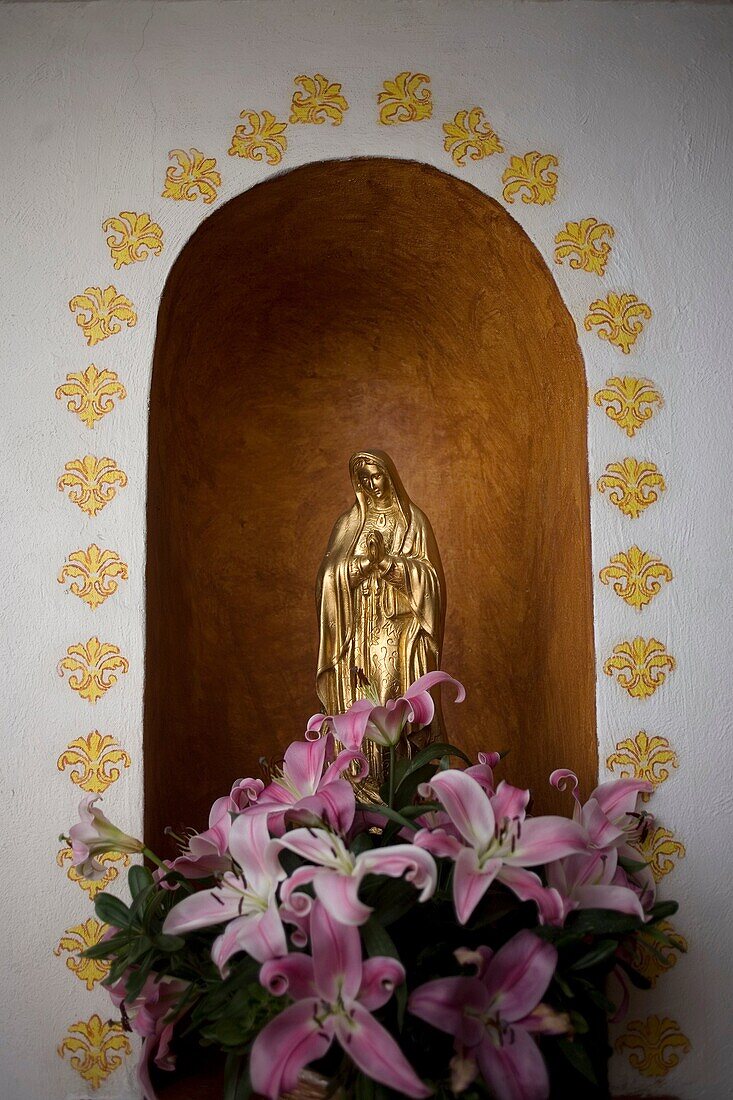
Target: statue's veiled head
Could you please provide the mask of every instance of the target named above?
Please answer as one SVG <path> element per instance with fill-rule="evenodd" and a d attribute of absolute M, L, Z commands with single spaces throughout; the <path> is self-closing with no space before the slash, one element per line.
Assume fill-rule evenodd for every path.
<path fill-rule="evenodd" d="M 392 460 L 386 453 L 379 450 L 364 450 L 351 456 L 349 467 L 353 487 L 357 497 L 365 508 L 375 507 L 381 510 L 397 503 L 408 516 L 409 501 Z"/>

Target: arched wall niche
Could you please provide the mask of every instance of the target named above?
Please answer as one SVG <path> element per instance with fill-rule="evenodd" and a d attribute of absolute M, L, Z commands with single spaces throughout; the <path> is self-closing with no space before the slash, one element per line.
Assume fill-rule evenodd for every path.
<path fill-rule="evenodd" d="M 317 639 L 313 584 L 333 521 L 351 503 L 348 455 L 368 445 L 389 451 L 411 496 L 432 520 L 444 562 L 448 599 L 443 666 L 465 682 L 469 696 L 461 707 L 445 706 L 449 735 L 467 750 L 509 749 L 504 773 L 534 788 L 537 811 L 560 806 L 546 779 L 553 766 L 572 766 L 590 790 L 597 776 L 585 374 L 574 325 L 545 262 L 521 228 L 497 202 L 467 184 L 424 164 L 381 157 L 313 163 L 274 177 L 231 200 L 203 223 L 184 248 L 167 281 L 159 312 L 150 403 L 145 718 L 146 836 L 159 843 L 164 826 L 204 825 L 209 805 L 238 776 L 257 773 L 260 756 L 277 757 L 318 707 L 314 685 Z"/>

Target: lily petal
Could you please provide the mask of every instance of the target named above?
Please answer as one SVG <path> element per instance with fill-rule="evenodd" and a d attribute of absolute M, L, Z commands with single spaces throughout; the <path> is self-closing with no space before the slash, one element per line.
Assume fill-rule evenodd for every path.
<path fill-rule="evenodd" d="M 555 971 L 558 956 L 555 947 L 527 930 L 521 930 L 492 957 L 483 980 L 491 1006 L 496 1007 L 502 1019 L 511 1022 L 517 1021 L 534 1010 L 544 994 Z"/>
<path fill-rule="evenodd" d="M 486 860 L 480 868 L 475 850 L 471 848 L 462 848 L 456 859 L 453 874 L 453 890 L 454 904 L 458 920 L 462 924 L 466 923 L 492 883 L 502 865 L 501 859 Z"/>
<path fill-rule="evenodd" d="M 507 863 L 522 866 L 532 866 L 550 862 L 571 854 L 585 852 L 587 848 L 587 842 L 584 831 L 578 823 L 559 816 L 543 816 L 525 820 L 521 826 L 521 835 L 517 842 L 514 852 L 504 857 Z"/>
<path fill-rule="evenodd" d="M 489 1000 L 483 983 L 475 977 L 448 977 L 433 980 L 423 984 L 412 992 L 408 1001 L 408 1011 L 438 1029 L 454 1036 L 464 1045 L 473 1046 L 482 1040 L 485 1034 L 484 1026 L 480 1018 L 489 1008 Z"/>
<path fill-rule="evenodd" d="M 364 852 L 356 858 L 356 873 L 360 879 L 366 874 L 383 875 L 394 878 L 404 877 L 420 891 L 419 901 L 424 902 L 434 893 L 437 883 L 437 868 L 432 855 L 421 847 L 410 844 L 401 844 Z"/>
<path fill-rule="evenodd" d="M 537 1045 L 526 1031 L 516 1027 L 513 1031 L 513 1039 L 497 1047 L 487 1038 L 475 1052 L 483 1076 L 496 1100 L 548 1100 L 550 1085 L 546 1066 Z"/>
<path fill-rule="evenodd" d="M 198 929 L 231 920 L 239 916 L 244 887 L 242 880 L 226 874 L 222 885 L 209 890 L 200 891 L 184 898 L 173 907 L 165 918 L 162 930 L 165 935 L 178 935 Z M 225 888 L 229 880 L 234 880 L 239 886 L 238 890 Z"/>
<path fill-rule="evenodd" d="M 272 1100 L 278 1100 L 282 1093 L 291 1091 L 296 1087 L 301 1070 L 311 1062 L 324 1056 L 332 1043 L 332 1036 L 322 1029 L 317 1018 L 318 1000 L 306 999 L 293 1004 L 265 1026 L 254 1041 L 250 1057 L 250 1074 L 254 1091 Z"/>
<path fill-rule="evenodd" d="M 337 1037 L 346 1052 L 357 1066 L 370 1078 L 395 1090 L 398 1094 L 414 1098 L 424 1098 L 432 1095 L 432 1090 L 423 1083 L 409 1064 L 396 1041 L 368 1011 L 365 1007 L 357 1003 L 351 1009 L 351 1020 L 338 1016 L 335 1028 Z"/>
<path fill-rule="evenodd" d="M 262 986 L 275 996 L 282 996 L 286 994 L 296 1000 L 318 996 L 315 987 L 313 961 L 311 957 L 303 953 L 289 953 L 283 957 L 270 960 L 264 963 L 260 971 L 259 979 Z"/>
<path fill-rule="evenodd" d="M 453 822 L 466 841 L 474 847 L 481 849 L 486 849 L 494 838 L 495 818 L 491 803 L 485 792 L 477 781 L 463 771 L 451 769 L 436 774 L 425 786 L 436 795 Z"/>
<path fill-rule="evenodd" d="M 359 900 L 358 893 L 360 878 L 343 875 L 322 868 L 313 879 L 315 895 L 336 921 L 349 926 L 359 926 L 365 924 L 374 910 Z"/>
<path fill-rule="evenodd" d="M 397 986 L 402 984 L 405 979 L 405 969 L 396 959 L 383 956 L 376 956 L 367 959 L 363 962 L 362 981 L 358 996 L 359 1002 L 370 1011 L 380 1008 L 389 1000 Z"/>
<path fill-rule="evenodd" d="M 311 940 L 315 982 L 319 995 L 330 1004 L 340 999 L 356 999 L 362 980 L 362 952 L 360 935 L 356 927 L 342 924 L 335 920 L 323 904 L 314 904 L 311 915 Z"/>

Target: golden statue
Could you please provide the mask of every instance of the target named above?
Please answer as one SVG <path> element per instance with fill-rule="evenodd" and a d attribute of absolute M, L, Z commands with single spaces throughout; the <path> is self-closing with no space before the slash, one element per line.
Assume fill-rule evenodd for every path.
<path fill-rule="evenodd" d="M 429 520 L 409 498 L 390 456 L 377 449 L 352 454 L 349 469 L 356 502 L 336 521 L 317 579 L 316 600 L 320 631 L 316 689 L 326 714 L 343 713 L 357 698 L 376 698 L 382 704 L 403 694 L 407 687 L 422 675 L 440 667 L 445 611 L 445 580 L 436 541 Z M 436 707 L 437 725 L 441 715 Z"/>

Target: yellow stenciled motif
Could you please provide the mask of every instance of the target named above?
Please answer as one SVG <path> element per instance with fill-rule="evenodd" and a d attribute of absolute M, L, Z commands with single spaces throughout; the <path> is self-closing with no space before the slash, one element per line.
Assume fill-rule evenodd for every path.
<path fill-rule="evenodd" d="M 102 224 L 103 232 L 111 231 L 111 235 L 106 238 L 116 270 L 131 263 L 147 260 L 148 255 L 159 255 L 163 248 L 163 232 L 160 225 L 152 221 L 149 214 L 122 211 L 118 216 L 107 219 Z"/>
<path fill-rule="evenodd" d="M 70 777 L 73 783 L 90 793 L 102 793 L 120 777 L 120 765 L 127 769 L 131 763 L 129 754 L 119 746 L 111 735 L 102 735 L 95 729 L 86 738 L 81 736 L 71 741 L 56 762 L 59 772 L 71 767 L 79 770 L 71 772 Z"/>
<path fill-rule="evenodd" d="M 59 584 L 71 581 L 69 591 L 83 600 L 94 610 L 118 589 L 118 580 L 128 580 L 128 566 L 114 550 L 102 550 L 93 542 L 86 550 L 78 550 L 70 553 L 58 577 Z"/>
<path fill-rule="evenodd" d="M 681 1056 L 689 1052 L 691 1048 L 690 1040 L 681 1032 L 677 1022 L 669 1018 L 661 1018 L 655 1015 L 643 1020 L 635 1020 L 628 1023 L 625 1033 L 616 1040 L 615 1047 L 616 1052 L 635 1051 L 629 1055 L 630 1065 L 645 1076 L 654 1077 L 664 1076 L 679 1063 Z"/>
<path fill-rule="evenodd" d="M 66 930 L 53 953 L 59 958 L 63 952 L 69 952 L 71 957 L 66 958 L 66 966 L 78 979 L 86 984 L 87 990 L 91 991 L 98 982 L 105 978 L 109 971 L 109 963 L 103 960 L 84 958 L 79 953 L 99 943 L 108 926 L 99 922 L 96 918 L 91 918 Z"/>
<path fill-rule="evenodd" d="M 377 101 L 380 106 L 379 115 L 379 123 L 386 125 L 393 125 L 401 123 L 421 121 L 432 117 L 432 94 L 430 88 L 426 86 L 430 83 L 430 77 L 425 74 L 402 71 L 393 79 L 383 81 L 383 89 L 378 95 Z"/>
<path fill-rule="evenodd" d="M 554 255 L 556 263 L 561 264 L 569 257 L 569 266 L 575 270 L 581 270 L 603 276 L 612 247 L 604 237 L 614 238 L 614 229 L 610 224 L 597 221 L 593 216 L 577 222 L 567 222 L 565 228 L 558 233 L 555 238 L 556 249 Z"/>
<path fill-rule="evenodd" d="M 627 293 L 620 295 L 611 292 L 606 299 L 599 299 L 591 303 L 588 314 L 583 322 L 586 331 L 597 330 L 597 335 L 621 350 L 624 354 L 628 354 L 644 327 L 643 321 L 652 318 L 652 310 L 647 304 L 640 301 L 636 295 Z"/>
<path fill-rule="evenodd" d="M 67 651 L 67 656 L 60 661 L 58 667 L 58 673 L 62 678 L 65 672 L 70 672 L 68 685 L 84 699 L 94 703 L 117 682 L 117 676 L 113 673 L 127 674 L 129 666 L 128 660 L 122 656 L 118 647 L 109 643 L 101 643 L 95 635 L 86 644 L 80 643 L 70 646 Z"/>
<path fill-rule="evenodd" d="M 58 400 L 67 397 L 72 399 L 67 402 L 67 408 L 78 415 L 86 427 L 93 428 L 96 422 L 113 409 L 116 397 L 123 401 L 127 395 L 126 389 L 119 381 L 116 373 L 105 369 L 101 371 L 92 363 L 84 372 L 67 374 L 65 383 L 56 389 L 55 396 Z"/>
<path fill-rule="evenodd" d="M 485 118 L 482 108 L 476 107 L 469 110 L 458 111 L 453 120 L 442 125 L 445 136 L 444 146 L 445 151 L 451 154 L 453 160 L 458 166 L 464 167 L 467 154 L 471 160 L 477 161 L 493 154 L 503 152 L 503 147 L 497 135 Z"/>
<path fill-rule="evenodd" d="M 82 877 L 73 865 L 67 869 L 67 876 L 69 880 L 78 884 L 88 895 L 91 901 L 118 877 L 119 869 L 115 864 L 120 863 L 124 867 L 128 867 L 130 862 L 129 854 L 117 852 L 108 852 L 94 858 L 105 867 L 105 874 L 99 880 L 88 880 Z M 57 854 L 56 859 L 57 865 L 62 868 L 73 859 L 71 847 L 67 846 L 61 848 Z"/>
<path fill-rule="evenodd" d="M 605 406 L 606 415 L 623 429 L 629 437 L 633 437 L 638 429 L 654 415 L 654 406 L 661 407 L 663 398 L 650 379 L 625 376 L 621 377 L 616 376 L 608 379 L 604 387 L 595 393 L 594 402 L 599 407 Z"/>
<path fill-rule="evenodd" d="M 119 468 L 114 460 L 107 457 L 97 458 L 91 455 L 87 455 L 80 459 L 73 460 L 65 464 L 65 472 L 59 479 L 57 484 L 59 491 L 69 490 L 69 499 L 90 516 L 94 516 L 109 502 L 115 497 L 118 488 L 127 486 L 127 475 Z"/>
<path fill-rule="evenodd" d="M 294 83 L 301 86 L 302 90 L 296 90 L 293 94 L 291 105 L 290 123 L 300 123 L 321 124 L 329 118 L 334 126 L 341 125 L 344 114 L 350 106 L 342 93 L 342 84 L 335 82 L 331 82 L 321 74 L 316 74 L 312 77 L 305 75 L 296 77 Z"/>
<path fill-rule="evenodd" d="M 675 931 L 671 923 L 665 920 L 656 924 L 655 929 L 668 937 L 670 943 L 662 943 L 643 931 L 639 933 L 630 941 L 626 941 L 622 950 L 623 956 L 635 970 L 642 974 L 654 987 L 660 975 L 671 969 L 676 964 L 678 953 L 685 953 L 688 949 L 687 941 L 683 936 Z"/>
<path fill-rule="evenodd" d="M 131 1043 L 120 1024 L 104 1021 L 95 1013 L 86 1021 L 78 1021 L 68 1027 L 68 1034 L 58 1048 L 58 1055 L 63 1058 L 70 1053 L 70 1064 L 94 1091 L 122 1064 L 123 1056 L 131 1054 Z"/>
<path fill-rule="evenodd" d="M 629 605 L 639 610 L 645 606 L 661 591 L 661 581 L 670 582 L 673 578 L 672 570 L 658 558 L 641 550 L 638 546 L 634 545 L 628 551 L 612 556 L 610 563 L 599 571 L 599 580 L 606 585 L 613 581 L 613 591 Z"/>
<path fill-rule="evenodd" d="M 633 845 L 639 852 L 643 859 L 648 862 L 654 879 L 657 883 L 674 869 L 676 858 L 685 858 L 686 852 L 685 846 L 673 836 L 672 831 L 660 826 L 648 830 L 642 840 L 637 841 Z"/>
<path fill-rule="evenodd" d="M 206 157 L 198 149 L 192 148 L 187 152 L 181 149 L 172 150 L 169 154 L 169 159 L 175 160 L 178 164 L 167 167 L 162 197 L 180 201 L 195 201 L 198 197 L 203 197 L 203 203 L 209 205 L 216 200 L 221 182 L 221 175 L 216 169 L 216 159 Z"/>
<path fill-rule="evenodd" d="M 535 150 L 523 156 L 512 156 L 508 167 L 502 175 L 503 189 L 503 197 L 507 203 L 512 204 L 516 196 L 521 195 L 522 203 L 543 205 L 553 201 L 556 194 L 558 175 L 551 169 L 558 166 L 558 158 L 551 154 L 541 154 Z"/>
<path fill-rule="evenodd" d="M 129 328 L 134 327 L 137 322 L 137 315 L 131 301 L 125 295 L 118 293 L 113 284 L 104 289 L 100 287 L 88 287 L 82 294 L 74 296 L 69 303 L 69 309 L 77 314 L 76 323 L 81 328 L 86 339 L 87 345 L 92 346 L 109 337 L 120 332 L 123 323 Z"/>
<path fill-rule="evenodd" d="M 646 640 L 638 635 L 632 642 L 625 641 L 615 646 L 612 656 L 604 662 L 603 671 L 610 676 L 616 676 L 617 683 L 626 690 L 631 697 L 641 699 L 650 697 L 665 680 L 668 672 L 676 669 L 676 660 L 667 652 L 663 643 L 654 638 Z"/>
<path fill-rule="evenodd" d="M 660 736 L 649 737 L 645 731 L 641 729 L 635 738 L 628 738 L 617 743 L 615 751 L 606 759 L 606 767 L 611 772 L 617 767 L 621 769 L 620 778 L 633 778 L 648 781 L 656 787 L 670 777 L 667 765 L 678 768 L 678 754 L 671 748 L 668 740 Z M 651 797 L 650 793 L 644 793 L 642 797 L 645 802 Z"/>
<path fill-rule="evenodd" d="M 641 512 L 658 499 L 658 491 L 666 491 L 666 484 L 663 476 L 652 462 L 627 458 L 620 462 L 608 464 L 604 473 L 597 482 L 599 492 L 604 493 L 608 488 L 610 501 L 631 518 L 637 518 Z"/>
<path fill-rule="evenodd" d="M 239 116 L 246 121 L 236 127 L 231 140 L 231 146 L 228 151 L 230 156 L 237 156 L 259 162 L 265 159 L 269 165 L 275 165 L 281 162 L 283 154 L 287 148 L 285 133 L 288 123 L 278 122 L 273 114 L 264 109 L 261 114 L 251 110 L 243 110 Z"/>

